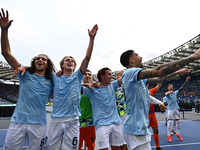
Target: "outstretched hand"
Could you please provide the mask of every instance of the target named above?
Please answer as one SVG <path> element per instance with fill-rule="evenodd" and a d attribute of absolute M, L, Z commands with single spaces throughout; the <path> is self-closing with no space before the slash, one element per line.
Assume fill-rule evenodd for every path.
<path fill-rule="evenodd" d="M 164 111 L 167 109 L 169 109 L 163 104 L 161 104 L 160 107 L 161 110 Z"/>
<path fill-rule="evenodd" d="M 94 38 L 96 34 L 98 29 L 98 25 L 97 24 L 95 25 L 94 26 L 91 31 L 88 29 L 88 33 L 91 38 Z"/>
<path fill-rule="evenodd" d="M 184 69 L 181 69 L 177 71 L 176 72 L 180 74 L 186 74 L 192 72 L 188 69 L 186 68 L 182 68 Z"/>
<path fill-rule="evenodd" d="M 84 86 L 88 88 L 92 91 L 92 87 L 90 83 L 83 83 L 82 86 Z"/>
<path fill-rule="evenodd" d="M 0 25 L 2 29 L 8 29 L 10 26 L 13 20 L 9 20 L 9 14 L 7 10 L 6 11 L 6 15 L 3 9 L 2 7 L 0 14 Z"/>
<path fill-rule="evenodd" d="M 22 67 L 17 67 L 14 71 L 13 73 L 13 77 L 16 76 L 20 71 L 22 76 L 23 76 L 27 68 L 26 66 L 20 66 Z"/>

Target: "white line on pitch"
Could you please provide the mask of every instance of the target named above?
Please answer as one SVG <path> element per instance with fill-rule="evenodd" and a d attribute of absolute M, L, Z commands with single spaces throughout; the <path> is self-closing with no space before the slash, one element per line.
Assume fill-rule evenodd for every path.
<path fill-rule="evenodd" d="M 169 147 L 180 146 L 189 145 L 193 145 L 200 144 L 200 142 L 196 142 L 198 143 L 188 143 L 180 144 L 166 145 L 159 145 L 162 147 Z M 157 146 L 152 146 L 152 148 L 155 148 Z"/>

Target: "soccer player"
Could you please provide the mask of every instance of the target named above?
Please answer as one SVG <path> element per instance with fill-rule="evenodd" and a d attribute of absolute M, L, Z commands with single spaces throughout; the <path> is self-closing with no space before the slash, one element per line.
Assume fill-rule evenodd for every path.
<path fill-rule="evenodd" d="M 19 150 L 23 149 L 23 146 L 26 140 L 28 140 L 28 149 L 38 150 L 43 148 L 44 143 L 45 139 L 46 125 L 46 105 L 50 92 L 53 87 L 51 79 L 52 72 L 54 71 L 54 66 L 52 62 L 47 55 L 41 54 L 32 59 L 31 65 L 23 75 L 23 77 L 19 72 L 18 76 L 20 84 L 19 85 L 19 94 L 17 103 L 13 114 L 11 118 L 11 122 L 6 136 L 5 142 L 4 149 L 8 150 L 12 150 L 14 149 Z M 1 46 L 2 54 L 12 68 L 15 69 L 21 65 L 15 57 L 11 53 L 8 37 L 8 29 L 13 21 L 8 18 L 9 17 L 8 10 L 5 15 L 4 9 L 1 9 L 0 15 L 1 37 Z"/>
<path fill-rule="evenodd" d="M 151 127 L 153 131 L 153 136 L 156 146 L 156 150 L 163 150 L 160 148 L 159 141 L 159 136 L 158 132 L 159 134 L 157 119 L 155 113 L 154 104 L 151 104 L 150 102 L 149 114 L 148 119 L 149 117 L 149 128 Z M 159 90 L 162 85 L 161 83 L 157 83 L 157 86 L 153 88 L 148 90 L 150 95 L 152 96 Z M 148 87 L 149 87 L 148 83 L 147 86 Z"/>
<path fill-rule="evenodd" d="M 88 150 L 94 150 L 95 146 L 96 133 L 95 128 L 93 124 L 92 113 L 92 106 L 89 98 L 86 96 L 82 94 L 81 95 L 80 107 L 81 109 L 81 116 L 79 117 L 80 127 L 79 150 L 81 150 L 81 148 L 83 145 L 83 141 L 85 141 L 86 146 Z M 92 80 L 92 74 L 90 70 L 87 70 L 83 79 L 83 84 L 91 84 Z"/>
<path fill-rule="evenodd" d="M 82 80 L 87 69 L 92 53 L 93 49 L 94 39 L 98 29 L 98 25 L 94 25 L 91 31 L 89 29 L 88 32 L 90 39 L 87 51 L 79 69 L 75 72 L 76 64 L 75 59 L 71 56 L 66 56 L 61 60 L 60 65 L 63 75 L 59 76 L 55 74 L 52 75 L 54 86 L 54 93 L 53 110 L 51 116 L 51 121 L 49 127 L 49 131 L 47 145 L 49 150 L 61 149 L 65 149 L 69 150 L 74 149 L 78 150 L 79 132 L 79 125 L 80 107 L 79 103 L 81 98 L 81 86 Z"/>
<path fill-rule="evenodd" d="M 125 51 L 121 56 L 120 61 L 123 66 L 127 68 L 122 76 L 122 83 L 125 91 L 126 103 L 126 108 L 127 116 L 124 125 L 123 124 L 124 136 L 129 150 L 134 150 L 132 149 L 141 150 L 150 150 L 151 148 L 150 144 L 151 136 L 149 133 L 148 128 L 149 120 L 148 122 L 149 107 L 150 97 L 146 86 L 147 80 L 153 82 L 162 82 L 166 79 L 164 76 L 174 72 L 174 71 L 178 70 L 189 63 L 200 58 L 200 49 L 193 54 L 187 57 L 180 60 L 174 61 L 173 62 L 161 65 L 155 68 L 143 70 L 142 59 L 137 53 L 132 50 Z"/>
<path fill-rule="evenodd" d="M 165 93 L 165 96 L 164 101 L 165 105 L 169 105 L 167 106 L 168 108 L 168 118 L 167 129 L 167 133 L 168 141 L 171 142 L 172 142 L 171 135 L 170 137 L 170 132 L 172 128 L 173 122 L 173 117 L 176 121 L 176 130 L 177 128 L 176 136 L 182 141 L 183 141 L 182 137 L 180 135 L 180 117 L 179 108 L 180 110 L 177 100 L 177 96 L 180 91 L 183 90 L 184 87 L 187 82 L 189 81 L 190 77 L 187 77 L 185 82 L 183 84 L 178 90 L 174 91 L 173 90 L 173 86 L 172 84 L 168 84 L 167 87 L 168 92 Z"/>
<path fill-rule="evenodd" d="M 112 82 L 111 83 L 112 75 L 111 70 L 108 68 L 103 68 L 98 71 L 98 72 L 97 76 L 100 83 L 99 87 L 98 88 L 92 87 L 92 91 L 88 88 L 87 87 L 83 87 L 83 94 L 88 97 L 90 98 L 92 106 L 93 120 L 96 130 L 96 134 L 97 138 L 96 143 L 98 147 L 98 149 L 104 150 L 108 150 L 109 146 L 111 146 L 111 149 L 120 150 L 121 150 L 121 146 L 123 145 L 122 140 L 122 126 L 121 122 L 122 122 L 118 114 L 115 96 L 115 92 L 121 83 L 121 80 L 116 80 Z"/>

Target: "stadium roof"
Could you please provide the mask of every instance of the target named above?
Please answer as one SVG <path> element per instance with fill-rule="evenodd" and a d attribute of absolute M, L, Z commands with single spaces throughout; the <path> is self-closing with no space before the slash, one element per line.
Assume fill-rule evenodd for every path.
<path fill-rule="evenodd" d="M 177 60 L 181 59 L 188 56 L 193 53 L 197 51 L 196 50 L 200 48 L 200 34 L 192 39 L 176 48 L 162 55 L 150 60 L 143 63 L 145 69 L 153 68 L 159 65 L 171 62 Z M 17 77 L 13 77 L 12 74 L 13 74 L 13 70 L 8 64 L 1 61 L 0 62 L 0 79 L 5 80 L 3 81 L 19 82 Z M 185 67 L 191 70 L 191 74 L 198 75 L 200 75 L 200 60 L 196 60 Z M 96 75 L 93 75 L 93 77 L 96 81 L 97 79 Z M 117 72 L 116 70 L 113 74 L 113 75 L 115 79 L 116 72 Z"/>
<path fill-rule="evenodd" d="M 0 79 L 2 79 L 4 81 L 19 82 L 18 79 L 18 77 L 13 77 L 13 71 L 14 71 L 8 64 L 1 61 L 0 62 Z"/>

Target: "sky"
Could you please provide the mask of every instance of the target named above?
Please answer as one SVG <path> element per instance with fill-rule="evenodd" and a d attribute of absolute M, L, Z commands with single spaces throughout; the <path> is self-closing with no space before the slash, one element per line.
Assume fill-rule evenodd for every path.
<path fill-rule="evenodd" d="M 9 11 L 9 19 L 14 20 L 9 29 L 9 37 L 11 52 L 22 65 L 29 65 L 32 58 L 39 54 L 46 54 L 52 59 L 58 71 L 60 70 L 59 61 L 65 56 L 73 56 L 77 62 L 77 69 L 78 69 L 85 55 L 89 40 L 88 29 L 92 29 L 93 25 L 98 24 L 99 29 L 95 38 L 93 53 L 88 67 L 95 75 L 102 67 L 108 67 L 113 71 L 124 69 L 120 62 L 120 55 L 128 49 L 132 49 L 142 57 L 144 62 L 161 55 L 177 47 L 193 38 L 199 34 L 200 25 L 199 12 L 200 0 L 112 0 L 28 0 L 0 0 L 0 7 Z M 6 62 L 2 55 L 0 55 L 0 61 Z"/>

